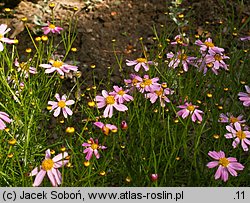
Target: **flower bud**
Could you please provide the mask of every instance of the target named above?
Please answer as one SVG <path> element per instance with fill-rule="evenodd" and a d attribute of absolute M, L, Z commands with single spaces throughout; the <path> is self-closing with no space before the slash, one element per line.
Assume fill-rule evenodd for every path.
<path fill-rule="evenodd" d="M 127 123 L 125 122 L 127 121 L 122 121 L 121 124 L 121 128 L 122 130 L 126 130 L 128 127 Z"/>
<path fill-rule="evenodd" d="M 154 182 L 158 180 L 158 174 L 151 174 L 151 180 Z"/>

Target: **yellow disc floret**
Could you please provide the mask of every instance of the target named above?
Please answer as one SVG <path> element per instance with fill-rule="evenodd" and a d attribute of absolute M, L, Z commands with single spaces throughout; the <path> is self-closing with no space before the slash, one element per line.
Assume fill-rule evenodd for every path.
<path fill-rule="evenodd" d="M 223 166 L 223 167 L 227 167 L 229 164 L 230 163 L 228 159 L 224 157 L 225 158 L 220 158 L 219 160 L 219 164 Z"/>
<path fill-rule="evenodd" d="M 51 29 L 55 29 L 56 26 L 54 24 L 50 24 L 48 27 Z"/>
<path fill-rule="evenodd" d="M 193 105 L 189 105 L 187 108 L 187 110 L 191 111 L 191 112 L 195 110 L 195 107 Z"/>
<path fill-rule="evenodd" d="M 208 47 L 214 47 L 214 44 L 211 42 L 205 42 L 204 44 Z"/>
<path fill-rule="evenodd" d="M 183 61 L 187 60 L 187 55 L 185 54 L 179 54 L 178 57 L 179 60 L 183 60 Z"/>
<path fill-rule="evenodd" d="M 145 58 L 138 58 L 135 60 L 139 63 L 147 63 L 147 59 Z"/>
<path fill-rule="evenodd" d="M 121 90 L 116 93 L 122 96 L 126 93 L 122 90 Z"/>
<path fill-rule="evenodd" d="M 94 150 L 98 149 L 99 145 L 98 147 L 98 144 L 93 143 L 91 146 L 92 149 Z"/>
<path fill-rule="evenodd" d="M 51 159 L 45 159 L 42 163 L 42 168 L 46 171 L 51 170 L 53 168 L 54 164 L 53 160 Z"/>
<path fill-rule="evenodd" d="M 61 61 L 54 61 L 52 65 L 52 66 L 56 68 L 60 68 L 63 64 L 63 62 Z"/>
<path fill-rule="evenodd" d="M 106 99 L 106 103 L 109 104 L 114 104 L 115 103 L 115 99 L 114 96 L 107 96 Z"/>
<path fill-rule="evenodd" d="M 236 135 L 240 140 L 241 138 L 241 140 L 246 138 L 246 134 L 242 131 L 241 130 L 237 132 L 236 131 Z"/>
<path fill-rule="evenodd" d="M 63 108 L 67 105 L 66 104 L 64 100 L 60 100 L 58 103 L 58 107 Z"/>
<path fill-rule="evenodd" d="M 222 56 L 219 54 L 215 54 L 214 59 L 218 61 L 221 61 L 222 60 Z"/>
<path fill-rule="evenodd" d="M 230 121 L 231 123 L 235 123 L 239 121 L 238 119 L 232 116 L 231 118 L 230 116 Z"/>
<path fill-rule="evenodd" d="M 159 89 L 161 90 L 156 90 L 155 93 L 159 96 L 161 96 L 163 93 L 163 88 Z"/>

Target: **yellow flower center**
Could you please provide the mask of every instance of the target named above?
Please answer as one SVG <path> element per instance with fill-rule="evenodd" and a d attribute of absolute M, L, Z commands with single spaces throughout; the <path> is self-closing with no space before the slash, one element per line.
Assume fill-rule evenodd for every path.
<path fill-rule="evenodd" d="M 108 127 L 104 126 L 103 125 L 102 132 L 106 135 L 108 135 L 110 130 Z"/>
<path fill-rule="evenodd" d="M 50 24 L 48 27 L 51 29 L 55 29 L 56 26 L 54 24 Z"/>
<path fill-rule="evenodd" d="M 61 61 L 54 61 L 52 65 L 52 66 L 56 68 L 60 68 L 63 64 L 63 62 Z"/>
<path fill-rule="evenodd" d="M 177 38 L 176 41 L 178 44 L 183 44 L 183 40 L 181 38 Z"/>
<path fill-rule="evenodd" d="M 222 58 L 220 54 L 215 54 L 214 58 L 216 58 L 214 59 L 218 61 L 222 60 Z"/>
<path fill-rule="evenodd" d="M 58 103 L 58 107 L 63 108 L 67 105 L 66 104 L 64 100 L 60 100 Z"/>
<path fill-rule="evenodd" d="M 246 134 L 242 131 L 241 130 L 237 132 L 236 135 L 238 138 L 242 140 L 246 138 Z"/>
<path fill-rule="evenodd" d="M 47 171 L 52 169 L 54 165 L 54 163 L 52 159 L 45 159 L 42 163 L 42 168 Z"/>
<path fill-rule="evenodd" d="M 138 82 L 138 80 L 137 79 L 133 79 L 132 82 L 133 85 L 135 86 Z"/>
<path fill-rule="evenodd" d="M 192 112 L 193 110 L 194 112 L 195 107 L 193 105 L 189 105 L 187 108 L 188 110 Z"/>
<path fill-rule="evenodd" d="M 3 38 L 3 35 L 0 34 L 0 39 Z"/>
<path fill-rule="evenodd" d="M 161 96 L 163 93 L 163 88 L 159 89 L 161 90 L 156 90 L 155 93 L 159 96 Z"/>
<path fill-rule="evenodd" d="M 109 104 L 114 104 L 115 102 L 114 96 L 107 96 L 106 99 L 106 103 Z"/>
<path fill-rule="evenodd" d="M 28 72 L 29 70 L 29 66 L 28 68 L 27 63 L 23 62 L 19 64 L 19 68 L 23 70 Z"/>
<path fill-rule="evenodd" d="M 179 54 L 178 57 L 179 60 L 183 60 L 183 61 L 187 60 L 187 55 L 185 54 Z"/>
<path fill-rule="evenodd" d="M 144 79 L 144 82 L 143 83 L 147 86 L 151 85 L 152 84 L 152 80 L 150 79 Z"/>
<path fill-rule="evenodd" d="M 147 59 L 145 58 L 138 58 L 135 60 L 139 63 L 146 63 L 147 61 Z"/>
<path fill-rule="evenodd" d="M 220 158 L 219 160 L 219 164 L 223 166 L 223 167 L 227 167 L 229 163 L 230 163 L 228 159 L 224 157 L 225 158 Z"/>
<path fill-rule="evenodd" d="M 233 117 L 231 117 L 230 120 L 231 123 L 235 123 L 239 121 L 237 118 Z"/>
<path fill-rule="evenodd" d="M 212 68 L 213 67 L 213 63 L 208 63 L 205 65 L 209 68 Z"/>
<path fill-rule="evenodd" d="M 121 90 L 116 93 L 122 96 L 126 93 L 122 90 Z"/>
<path fill-rule="evenodd" d="M 211 42 L 205 42 L 204 44 L 208 47 L 214 47 L 214 44 Z"/>
<path fill-rule="evenodd" d="M 95 144 L 95 143 L 91 145 L 91 148 L 94 150 L 98 149 L 99 146 L 97 145 L 99 144 Z"/>

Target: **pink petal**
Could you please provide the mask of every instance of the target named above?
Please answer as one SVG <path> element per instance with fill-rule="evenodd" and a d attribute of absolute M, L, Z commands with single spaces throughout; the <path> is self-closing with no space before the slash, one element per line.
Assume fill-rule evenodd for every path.
<path fill-rule="evenodd" d="M 61 108 L 59 106 L 55 111 L 53 115 L 55 116 L 53 117 L 58 117 L 61 111 Z"/>
<path fill-rule="evenodd" d="M 56 187 L 54 186 L 58 186 L 56 182 L 55 178 L 51 170 L 49 170 L 48 169 L 47 174 L 52 185 L 52 186 Z"/>
<path fill-rule="evenodd" d="M 59 154 L 52 158 L 54 159 L 51 159 L 55 162 L 57 162 L 68 156 L 68 153 L 66 152 L 61 153 Z"/>
<path fill-rule="evenodd" d="M 35 187 L 40 185 L 46 173 L 46 171 L 42 169 L 43 170 L 40 170 L 36 176 L 35 180 L 34 181 L 33 186 Z"/>

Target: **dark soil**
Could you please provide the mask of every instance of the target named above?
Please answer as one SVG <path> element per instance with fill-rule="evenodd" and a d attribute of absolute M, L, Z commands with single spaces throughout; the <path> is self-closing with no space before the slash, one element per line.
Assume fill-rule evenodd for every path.
<path fill-rule="evenodd" d="M 56 19 L 66 21 L 69 19 L 69 15 L 73 13 L 72 8 L 76 5 L 79 9 L 75 14 L 78 18 L 77 30 L 78 34 L 73 46 L 78 48 L 76 60 L 80 62 L 79 67 L 83 72 L 83 77 L 93 63 L 96 67 L 95 73 L 97 78 L 105 76 L 108 67 L 114 68 L 112 80 L 114 81 L 119 80 L 120 75 L 116 59 L 114 55 L 113 44 L 112 40 L 115 40 L 115 49 L 119 57 L 123 56 L 123 63 L 125 59 L 135 59 L 141 56 L 142 48 L 138 38 L 143 37 L 145 45 L 149 47 L 153 42 L 154 33 L 152 29 L 154 25 L 158 31 L 161 25 L 168 26 L 175 26 L 166 13 L 171 1 L 161 0 L 113 0 L 89 1 L 93 3 L 85 4 L 83 0 L 74 0 L 70 1 L 62 0 L 57 0 L 53 1 L 60 6 L 55 7 L 55 13 Z M 235 1 L 231 0 L 224 4 L 219 0 L 198 0 L 184 1 L 183 5 L 186 9 L 186 12 L 191 11 L 190 19 L 195 26 L 203 26 L 206 21 L 211 22 L 211 27 L 214 22 L 223 21 L 229 21 L 225 17 L 231 14 L 235 21 L 241 21 L 250 15 L 250 5 L 243 7 Z M 29 27 L 34 28 L 34 14 L 40 16 L 43 21 L 50 20 L 50 15 L 45 8 L 43 0 L 39 1 L 27 1 L 8 1 L 8 6 L 14 8 L 14 12 L 8 20 L 2 14 L 2 19 L 0 19 L 0 23 L 8 23 L 17 33 L 16 37 L 20 42 L 19 49 L 25 50 L 28 46 L 32 46 L 28 37 L 27 33 L 23 28 L 20 19 L 25 16 L 28 18 Z M 38 10 L 37 5 L 44 9 L 44 13 Z M 186 30 L 191 29 L 188 26 Z"/>

